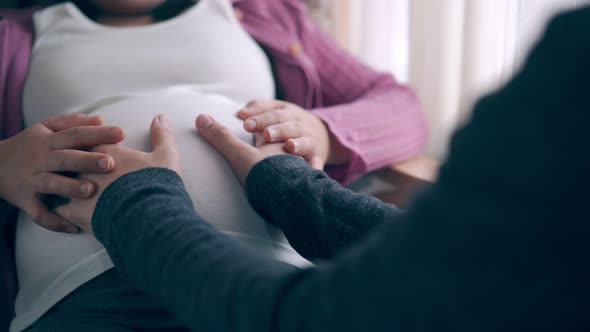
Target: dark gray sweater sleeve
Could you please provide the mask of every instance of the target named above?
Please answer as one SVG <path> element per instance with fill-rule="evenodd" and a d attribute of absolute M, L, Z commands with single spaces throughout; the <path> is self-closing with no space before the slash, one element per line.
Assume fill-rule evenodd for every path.
<path fill-rule="evenodd" d="M 325 173 L 311 168 L 302 158 L 291 155 L 284 155 L 265 159 L 251 170 L 246 182 L 246 188 L 249 200 L 254 209 L 267 221 L 282 229 L 290 243 L 301 255 L 309 259 L 328 258 L 362 238 L 371 230 L 387 221 L 393 223 L 402 212 L 394 205 L 386 204 L 371 196 L 352 192 L 328 177 Z"/>
<path fill-rule="evenodd" d="M 274 306 L 279 300 L 284 289 L 303 272 L 292 266 L 276 262 L 270 262 L 251 253 L 235 241 L 224 236 L 202 220 L 195 211 L 180 177 L 168 169 L 150 168 L 128 174 L 118 179 L 105 190 L 99 199 L 93 218 L 93 226 L 96 236 L 105 246 L 116 267 L 131 277 L 141 288 L 158 297 L 167 308 L 196 331 L 248 331 L 271 330 Z"/>
<path fill-rule="evenodd" d="M 105 245 L 115 264 L 142 289 L 155 296 L 193 330 L 213 332 L 310 331 L 589 331 L 588 309 L 590 270 L 587 211 L 590 182 L 590 154 L 584 153 L 590 134 L 590 101 L 587 90 L 590 85 L 590 8 L 556 19 L 523 69 L 509 85 L 479 103 L 470 123 L 454 137 L 448 160 L 442 169 L 437 183 L 425 191 L 403 215 L 383 224 L 332 259 L 305 271 L 258 256 L 210 227 L 195 212 L 176 173 L 160 169 L 148 169 L 124 176 L 108 187 L 99 199 L 93 219 L 96 236 Z M 267 161 L 258 166 L 286 177 L 307 177 L 300 168 L 280 172 Z"/>
<path fill-rule="evenodd" d="M 303 270 L 255 254 L 232 239 L 228 238 L 204 222 L 194 210 L 180 178 L 176 173 L 165 169 L 144 169 L 121 177 L 108 187 L 100 197 L 93 218 L 93 226 L 96 236 L 106 247 L 116 267 L 129 276 L 141 288 L 161 300 L 164 306 L 174 313 L 194 331 L 323 331 L 327 329 L 345 330 L 353 327 L 357 330 L 364 328 L 370 316 L 372 326 L 385 326 L 389 320 L 387 297 L 381 298 L 382 281 L 391 276 L 387 267 L 391 248 L 381 247 L 388 242 L 396 247 L 398 240 L 384 241 L 379 239 L 392 231 L 377 232 L 378 238 L 368 241 L 368 246 L 349 251 L 334 263 L 307 270 Z M 371 308 L 359 308 L 357 303 L 366 303 L 374 298 L 381 304 Z M 297 173 L 289 172 L 288 176 L 306 176 L 307 166 Z M 264 161 L 259 167 L 270 168 L 269 163 Z M 341 319 L 340 314 L 354 319 Z"/>

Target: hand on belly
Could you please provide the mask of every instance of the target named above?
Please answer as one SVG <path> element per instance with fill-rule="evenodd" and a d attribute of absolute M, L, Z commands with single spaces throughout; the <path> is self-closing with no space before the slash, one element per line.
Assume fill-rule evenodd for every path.
<path fill-rule="evenodd" d="M 250 206 L 242 188 L 225 159 L 200 137 L 194 125 L 196 117 L 202 113 L 212 114 L 220 123 L 229 128 L 244 141 L 253 144 L 253 137 L 243 130 L 242 123 L 234 114 L 243 106 L 222 97 L 189 93 L 183 94 L 173 94 L 167 93 L 129 99 L 103 107 L 91 115 L 104 115 L 105 123 L 122 127 L 127 135 L 122 144 L 130 148 L 145 151 L 151 151 L 149 132 L 150 124 L 155 115 L 162 113 L 168 115 L 181 161 L 182 176 L 187 190 L 198 213 L 208 222 L 218 229 L 239 240 L 252 250 L 256 250 L 264 255 L 296 266 L 305 267 L 311 265 L 290 247 L 282 232 L 261 219 Z M 27 301 L 38 302 L 52 305 L 51 299 L 68 292 L 113 266 L 101 244 L 90 233 L 68 235 L 49 231 L 37 225 L 21 214 L 17 230 L 16 257 L 20 289 L 16 307 L 18 312 L 25 310 Z"/>
<path fill-rule="evenodd" d="M 133 98 L 104 107 L 91 114 L 103 116 L 107 124 L 119 126 L 125 130 L 126 137 L 122 144 L 128 147 L 144 151 L 150 151 L 149 129 L 151 121 L 155 115 L 162 113 L 167 115 L 173 130 L 181 160 L 182 176 L 197 211 L 207 221 L 219 229 L 232 233 L 238 233 L 267 240 L 276 241 L 283 238 L 281 232 L 266 223 L 253 211 L 248 202 L 243 190 L 225 159 L 200 137 L 194 125 L 195 118 L 202 113 L 211 114 L 221 123 L 232 130 L 238 137 L 249 144 L 253 144 L 253 136 L 245 131 L 241 120 L 237 118 L 236 112 L 243 106 L 221 96 L 192 93 L 165 93 Z"/>

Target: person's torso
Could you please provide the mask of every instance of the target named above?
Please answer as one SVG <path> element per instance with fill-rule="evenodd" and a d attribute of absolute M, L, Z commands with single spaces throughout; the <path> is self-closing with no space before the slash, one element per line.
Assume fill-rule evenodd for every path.
<path fill-rule="evenodd" d="M 189 85 L 203 92 L 219 93 L 239 102 L 246 102 L 254 98 L 274 98 L 274 84 L 269 63 L 261 48 L 242 28 L 235 18 L 229 0 L 201 0 L 198 4 L 170 20 L 140 27 L 113 27 L 101 25 L 89 19 L 74 5 L 70 3 L 50 8 L 37 14 L 35 18 L 36 38 L 24 94 L 24 110 L 26 123 L 34 123 L 51 115 L 75 112 L 88 112 L 105 103 L 139 94 L 144 94 L 179 85 Z"/>
<path fill-rule="evenodd" d="M 274 85 L 270 65 L 262 50 L 237 22 L 228 0 L 201 0 L 197 5 L 173 19 L 148 26 L 121 28 L 103 26 L 88 19 L 73 5 L 68 3 L 40 11 L 35 18 L 37 34 L 24 93 L 24 116 L 27 124 L 35 123 L 48 117 L 76 112 L 103 115 L 107 123 L 122 126 L 127 135 L 124 145 L 144 150 L 148 148 L 148 129 L 151 118 L 158 113 L 170 114 L 183 162 L 183 178 L 199 213 L 215 226 L 242 239 L 254 247 L 267 248 L 269 255 L 298 264 L 304 261 L 292 251 L 279 231 L 267 225 L 250 207 L 241 188 L 224 160 L 200 139 L 194 129 L 194 117 L 203 112 L 210 113 L 228 126 L 244 140 L 251 142 L 253 137 L 243 130 L 235 114 L 244 103 L 253 99 L 273 99 Z M 25 214 L 20 215 L 17 233 L 16 256 L 20 288 L 16 304 L 17 316 L 11 330 L 19 332 L 69 292 L 112 266 L 104 249 L 93 237 L 85 234 L 69 235 L 50 232 L 33 223 Z"/>

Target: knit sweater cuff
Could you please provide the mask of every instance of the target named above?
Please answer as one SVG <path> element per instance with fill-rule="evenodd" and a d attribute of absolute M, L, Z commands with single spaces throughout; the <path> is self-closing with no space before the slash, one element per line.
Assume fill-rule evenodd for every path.
<path fill-rule="evenodd" d="M 288 190 L 295 187 L 292 185 L 285 185 L 282 183 L 291 181 L 295 178 L 301 178 L 301 175 L 295 176 L 298 173 L 305 173 L 315 171 L 300 157 L 292 155 L 280 155 L 266 158 L 255 165 L 250 172 L 246 180 L 246 190 L 249 202 L 259 215 L 272 224 L 274 220 L 265 211 L 271 211 L 283 202 Z M 274 225 L 280 227 L 285 225 Z"/>
<path fill-rule="evenodd" d="M 143 197 L 147 197 L 150 193 L 145 190 L 171 190 L 182 197 L 183 201 L 192 207 L 192 201 L 185 190 L 181 177 L 175 172 L 166 168 L 146 168 L 126 174 L 118 178 L 106 188 L 99 198 L 92 219 L 92 225 L 96 238 L 106 246 L 113 238 L 113 233 L 116 228 L 126 228 L 130 225 L 114 223 L 128 223 L 133 220 L 122 220 L 116 217 L 124 215 L 125 210 L 132 208 L 132 204 Z M 117 257 L 112 257 L 113 261 L 117 261 Z M 161 186 L 154 187 L 154 184 L 161 184 Z M 109 254 L 116 256 L 116 251 Z"/>

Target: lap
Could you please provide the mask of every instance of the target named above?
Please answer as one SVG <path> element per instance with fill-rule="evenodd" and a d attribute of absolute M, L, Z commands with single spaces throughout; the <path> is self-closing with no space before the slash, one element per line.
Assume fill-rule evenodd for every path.
<path fill-rule="evenodd" d="M 164 310 L 157 300 L 137 289 L 119 272 L 115 269 L 111 269 L 80 287 L 66 297 L 56 305 L 31 327 L 26 331 L 33 332 L 101 331 L 108 332 L 155 331 L 176 331 L 181 332 L 188 331 L 176 319 L 173 315 Z"/>

